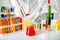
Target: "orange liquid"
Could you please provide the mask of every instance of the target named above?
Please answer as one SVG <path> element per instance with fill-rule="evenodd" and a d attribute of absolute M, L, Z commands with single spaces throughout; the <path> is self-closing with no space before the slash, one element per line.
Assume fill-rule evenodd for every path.
<path fill-rule="evenodd" d="M 2 19 L 1 21 L 3 26 L 6 26 L 6 19 Z"/>
<path fill-rule="evenodd" d="M 6 34 L 6 28 L 2 28 L 2 34 Z"/>
<path fill-rule="evenodd" d="M 10 10 L 9 9 L 5 12 L 7 12 L 7 16 L 10 17 Z"/>
<path fill-rule="evenodd" d="M 48 28 L 48 20 L 46 20 L 46 31 Z"/>
<path fill-rule="evenodd" d="M 18 30 L 22 30 L 22 25 L 18 25 Z"/>
<path fill-rule="evenodd" d="M 2 26 L 2 22 L 0 18 L 0 28 Z"/>
<path fill-rule="evenodd" d="M 0 34 L 2 34 L 2 29 L 0 29 Z"/>

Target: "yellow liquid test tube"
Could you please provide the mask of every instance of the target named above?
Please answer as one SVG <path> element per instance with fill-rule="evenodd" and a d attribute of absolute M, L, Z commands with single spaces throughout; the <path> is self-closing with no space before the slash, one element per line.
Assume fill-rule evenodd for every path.
<path fill-rule="evenodd" d="M 34 27 L 34 29 L 37 30 L 37 24 L 35 22 Z"/>
<path fill-rule="evenodd" d="M 14 31 L 14 26 L 10 26 L 11 33 L 12 32 Z M 10 19 L 10 25 L 14 24 L 13 23 L 13 21 L 11 17 Z"/>
<path fill-rule="evenodd" d="M 16 18 L 12 18 L 12 21 L 14 25 L 16 24 Z M 13 25 L 13 29 L 14 33 L 16 30 L 16 26 L 14 26 Z"/>
<path fill-rule="evenodd" d="M 60 30 L 60 20 L 57 20 L 56 25 L 56 31 Z"/>
<path fill-rule="evenodd" d="M 25 20 L 22 20 L 22 30 L 23 30 L 27 29 L 25 28 L 26 24 L 25 26 Z"/>
<path fill-rule="evenodd" d="M 26 22 L 26 27 L 30 26 L 30 21 L 28 20 L 24 21 Z"/>
<path fill-rule="evenodd" d="M 31 19 L 29 20 L 22 20 L 22 28 L 23 30 L 27 28 L 27 27 L 31 25 Z"/>
<path fill-rule="evenodd" d="M 2 25 L 1 19 L 0 18 L 0 28 Z"/>
<path fill-rule="evenodd" d="M 34 29 L 36 29 L 36 25 L 34 23 Z"/>
<path fill-rule="evenodd" d="M 37 23 L 37 30 L 40 30 L 40 25 L 41 24 Z"/>
<path fill-rule="evenodd" d="M 26 28 L 32 25 L 32 19 L 29 19 L 25 21 L 26 25 Z"/>

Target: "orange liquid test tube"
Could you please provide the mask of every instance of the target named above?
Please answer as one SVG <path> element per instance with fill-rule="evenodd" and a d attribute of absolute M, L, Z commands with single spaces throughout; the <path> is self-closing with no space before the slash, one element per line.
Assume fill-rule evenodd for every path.
<path fill-rule="evenodd" d="M 20 25 L 18 25 L 18 30 L 22 30 L 22 24 Z"/>
<path fill-rule="evenodd" d="M 2 34 L 6 34 L 6 19 L 3 19 L 1 20 L 2 24 L 2 28 L 3 26 L 2 30 Z"/>
<path fill-rule="evenodd" d="M 4 28 L 6 25 L 6 19 L 2 19 L 1 21 Z"/>
<path fill-rule="evenodd" d="M 0 18 L 0 27 L 2 27 L 2 23 Z M 0 34 L 2 34 L 2 29 L 0 29 Z"/>
<path fill-rule="evenodd" d="M 13 18 L 12 19 L 13 24 L 16 24 L 16 20 L 17 19 Z M 15 33 L 16 31 L 16 26 L 13 27 L 14 31 Z"/>
<path fill-rule="evenodd" d="M 8 8 L 6 12 L 7 13 L 8 21 L 8 25 L 10 25 L 10 10 Z M 8 33 L 12 32 L 11 31 L 9 26 L 8 29 Z"/>
<path fill-rule="evenodd" d="M 2 34 L 6 34 L 6 28 L 2 28 Z"/>
<path fill-rule="evenodd" d="M 0 29 L 0 34 L 2 34 L 2 29 Z"/>
<path fill-rule="evenodd" d="M 8 8 L 6 12 L 7 12 L 7 17 L 10 17 L 10 10 Z"/>
<path fill-rule="evenodd" d="M 5 25 L 6 27 L 5 21 L 7 20 L 3 19 L 5 20 L 1 19 L 0 20 L 0 27 L 4 27 L 0 29 L 0 34 L 6 34 L 6 30 Z"/>
<path fill-rule="evenodd" d="M 46 20 L 46 31 L 48 27 L 48 20 Z"/>

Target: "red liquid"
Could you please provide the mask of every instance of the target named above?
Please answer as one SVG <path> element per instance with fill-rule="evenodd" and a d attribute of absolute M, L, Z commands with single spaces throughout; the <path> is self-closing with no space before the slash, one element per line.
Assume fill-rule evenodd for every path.
<path fill-rule="evenodd" d="M 8 25 L 10 25 L 10 18 L 8 18 Z"/>
<path fill-rule="evenodd" d="M 31 15 L 27 13 L 26 16 L 27 16 Z"/>
<path fill-rule="evenodd" d="M 31 27 L 27 27 L 26 34 L 26 35 L 31 36 L 37 35 L 36 34 L 36 33 L 34 29 L 34 26 L 29 26 Z"/>
<path fill-rule="evenodd" d="M 17 17 L 19 23 L 22 23 L 22 18 L 21 17 Z"/>
<path fill-rule="evenodd" d="M 50 4 L 50 0 L 48 0 L 49 5 Z"/>

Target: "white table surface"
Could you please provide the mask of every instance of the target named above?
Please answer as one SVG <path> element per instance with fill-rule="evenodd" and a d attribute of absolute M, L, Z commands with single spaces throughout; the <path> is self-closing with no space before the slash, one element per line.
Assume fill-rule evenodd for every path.
<path fill-rule="evenodd" d="M 60 40 L 60 29 L 59 31 L 55 32 L 57 31 L 52 31 L 44 33 L 39 34 L 35 36 L 27 36 L 25 33 L 25 31 L 21 31 L 9 34 L 6 35 L 1 38 L 0 39 L 1 40 Z"/>

